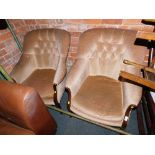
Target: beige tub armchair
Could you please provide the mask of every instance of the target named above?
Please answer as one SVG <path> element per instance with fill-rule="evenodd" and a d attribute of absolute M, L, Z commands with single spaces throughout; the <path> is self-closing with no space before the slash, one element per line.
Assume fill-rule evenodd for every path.
<path fill-rule="evenodd" d="M 11 73 L 11 75 L 15 80 L 18 83 L 24 84 L 25 85 L 30 86 L 36 89 L 42 98 L 45 104 L 50 105 L 56 104 L 58 106 L 63 93 L 64 92 L 65 82 L 64 78 L 65 78 L 67 70 L 66 68 L 66 64 L 67 54 L 69 49 L 70 39 L 70 35 L 68 31 L 57 29 L 41 29 L 39 30 L 35 30 L 28 33 L 24 38 L 23 53 L 19 61 Z"/>
<path fill-rule="evenodd" d="M 146 48 L 142 46 L 134 45 L 136 38 L 137 31 L 119 29 L 107 28 L 98 28 L 89 30 L 83 33 L 80 38 L 78 52 L 78 56 L 69 73 L 68 74 L 66 82 L 66 89 L 69 95 L 68 106 L 69 110 L 79 115 L 96 122 L 112 126 L 122 127 L 126 125 L 130 115 L 131 109 L 137 106 L 141 98 L 142 94 L 142 88 L 136 85 L 127 82 L 119 81 L 119 77 L 120 71 L 125 71 L 133 74 L 138 76 L 142 76 L 140 70 L 132 66 L 123 64 L 123 60 L 126 59 L 143 64 Z"/>

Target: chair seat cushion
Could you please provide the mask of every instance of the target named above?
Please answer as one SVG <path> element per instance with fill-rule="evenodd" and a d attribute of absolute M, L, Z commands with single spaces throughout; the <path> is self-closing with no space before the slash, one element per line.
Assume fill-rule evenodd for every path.
<path fill-rule="evenodd" d="M 123 117 L 123 106 L 122 91 L 121 84 L 119 81 L 103 76 L 89 76 L 85 81 L 80 89 L 77 94 L 73 98 L 71 102 L 71 108 L 70 106 L 71 111 L 72 111 L 82 116 L 97 122 L 106 124 L 111 125 L 117 126 L 121 125 Z"/>
<path fill-rule="evenodd" d="M 0 135 L 33 135 L 34 134 L 31 130 L 25 129 L 14 124 L 2 118 L 0 118 Z"/>
<path fill-rule="evenodd" d="M 31 75 L 24 81 L 23 80 L 22 84 L 32 87 L 39 93 L 45 104 L 52 104 L 53 100 L 52 100 L 54 92 L 53 87 L 53 81 L 55 73 L 55 70 L 51 69 L 38 69 L 34 71 L 33 71 Z"/>

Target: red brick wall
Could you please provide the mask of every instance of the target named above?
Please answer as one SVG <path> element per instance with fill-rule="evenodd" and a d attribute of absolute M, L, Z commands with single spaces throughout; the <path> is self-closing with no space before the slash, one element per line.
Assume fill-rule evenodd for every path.
<path fill-rule="evenodd" d="M 34 30 L 32 29 L 49 28 L 57 28 L 64 29 L 70 32 L 71 34 L 71 44 L 69 54 L 68 65 L 72 65 L 73 61 L 76 57 L 77 53 L 77 47 L 79 39 L 80 33 L 88 29 L 102 27 L 109 27 L 118 28 L 131 29 L 138 30 L 139 32 L 143 31 L 148 32 L 152 32 L 153 30 L 153 26 L 145 25 L 141 23 L 141 19 L 53 19 L 47 20 L 49 19 L 39 20 L 27 20 L 19 19 L 21 20 L 14 19 L 10 19 L 12 20 L 9 20 L 13 27 L 21 43 L 23 43 L 23 39 L 25 34 L 29 31 Z M 13 38 L 8 30 L 0 30 L 0 64 L 10 73 L 13 67 L 16 63 L 17 63 L 19 59 L 21 54 L 17 47 L 15 42 L 14 42 Z M 146 51 L 146 55 L 145 62 L 147 59 L 148 51 L 147 53 Z"/>

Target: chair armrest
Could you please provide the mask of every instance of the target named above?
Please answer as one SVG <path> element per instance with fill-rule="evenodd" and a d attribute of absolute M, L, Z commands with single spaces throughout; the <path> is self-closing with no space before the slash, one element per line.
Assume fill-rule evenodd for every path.
<path fill-rule="evenodd" d="M 20 59 L 18 63 L 15 66 L 10 74 L 12 78 L 13 77 L 18 83 L 21 83 L 35 70 L 36 66 L 36 64 L 34 58 L 32 54 L 24 54 L 24 52 Z"/>
<path fill-rule="evenodd" d="M 56 69 L 56 73 L 55 74 L 53 83 L 54 93 L 54 99 L 55 105 L 56 103 L 58 107 L 59 105 L 59 104 L 63 94 L 65 89 L 66 77 L 67 72 L 66 61 L 67 58 L 62 56 L 60 56 L 59 59 L 58 64 Z"/>
<path fill-rule="evenodd" d="M 66 62 L 66 57 L 61 57 L 60 55 L 59 60 L 59 62 L 57 67 L 56 70 L 55 76 L 54 79 L 54 84 L 59 85 L 64 79 L 67 73 Z"/>
<path fill-rule="evenodd" d="M 129 80 L 140 85 L 145 86 L 147 87 L 155 90 L 155 83 L 149 80 L 143 78 L 130 73 L 123 71 L 120 72 L 120 77 L 124 78 L 125 79 Z"/>
<path fill-rule="evenodd" d="M 77 59 L 76 62 L 75 62 L 70 70 L 70 71 L 67 76 L 66 84 L 66 88 L 69 88 L 71 93 L 71 97 L 75 96 L 78 91 L 80 88 L 83 82 L 84 82 L 88 75 L 88 69 L 87 64 L 88 66 L 88 61 L 84 59 Z"/>
<path fill-rule="evenodd" d="M 54 120 L 49 113 L 47 108 L 44 104 L 40 96 L 39 95 L 33 88 L 29 87 L 19 84 L 13 83 L 6 81 L 0 81 L 0 116 L 8 120 L 21 127 L 28 129 L 32 131 L 36 134 L 49 134 L 53 132 L 54 133 L 56 126 L 56 124 Z"/>

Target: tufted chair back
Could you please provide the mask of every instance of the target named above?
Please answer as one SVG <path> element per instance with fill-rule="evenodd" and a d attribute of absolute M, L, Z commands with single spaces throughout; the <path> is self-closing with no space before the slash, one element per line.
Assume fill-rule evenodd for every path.
<path fill-rule="evenodd" d="M 78 53 L 79 51 L 78 57 L 83 59 L 87 59 L 88 63 L 89 75 L 102 75 L 110 77 L 117 80 L 119 76 L 120 70 L 126 70 L 125 67 L 127 67 L 123 64 L 123 60 L 126 59 L 132 60 L 139 63 L 143 64 L 144 60 L 145 52 L 143 47 L 139 46 L 135 46 L 134 44 L 137 32 L 136 31 L 117 29 L 109 28 L 106 28 L 102 29 L 95 29 L 89 30 L 82 34 L 81 38 L 80 39 L 80 43 Z"/>
<path fill-rule="evenodd" d="M 37 68 L 44 69 L 42 68 L 47 68 L 56 70 L 56 67 L 57 69 L 60 58 L 61 58 L 66 60 L 69 46 L 69 35 L 66 31 L 58 29 L 38 29 L 40 30 L 35 30 L 30 32 L 25 36 L 24 41 L 23 49 L 23 53 L 17 65 L 12 72 L 13 78 L 19 82 L 25 81 L 24 80 L 30 73 Z M 27 67 L 26 70 L 23 74 L 25 74 L 21 76 L 19 72 L 20 75 L 14 74 L 16 71 L 14 70 L 17 70 L 19 64 L 28 66 Z"/>
<path fill-rule="evenodd" d="M 68 46 L 68 38 L 64 38 L 67 32 L 63 31 L 65 30 L 51 29 L 45 29 L 41 30 L 37 30 L 33 31 L 26 36 L 25 38 L 24 45 L 24 50 L 23 48 L 24 54 L 28 54 L 33 56 L 35 67 L 39 68 L 43 68 L 48 67 L 53 69 L 57 69 L 56 68 L 58 64 L 59 57 L 67 57 L 67 49 L 64 48 Z M 52 60 L 54 61 L 51 61 Z"/>
<path fill-rule="evenodd" d="M 59 94 L 57 90 L 57 96 L 58 98 L 56 100 L 60 101 L 62 95 L 64 90 L 64 83 L 62 82 L 64 79 L 67 71 L 66 66 L 66 62 L 70 41 L 70 35 L 67 31 L 59 29 L 37 29 L 39 30 L 34 30 L 30 32 L 25 36 L 24 41 L 23 49 L 23 53 L 19 61 L 13 70 L 11 74 L 11 75 L 17 82 L 25 84 L 29 86 L 36 87 L 37 91 L 41 91 L 41 89 L 45 89 L 43 93 L 42 91 L 39 95 L 49 98 L 49 91 L 51 91 L 51 96 L 52 98 L 53 94 L 52 90 L 47 90 L 53 87 L 52 84 L 58 85 L 55 89 L 59 90 Z M 36 81 L 39 79 L 41 80 L 39 81 L 34 85 L 34 81 Z M 45 82 L 49 81 L 47 88 Z M 44 85 L 40 85 L 40 83 L 43 83 L 44 81 Z M 45 93 L 48 91 L 48 94 Z"/>

